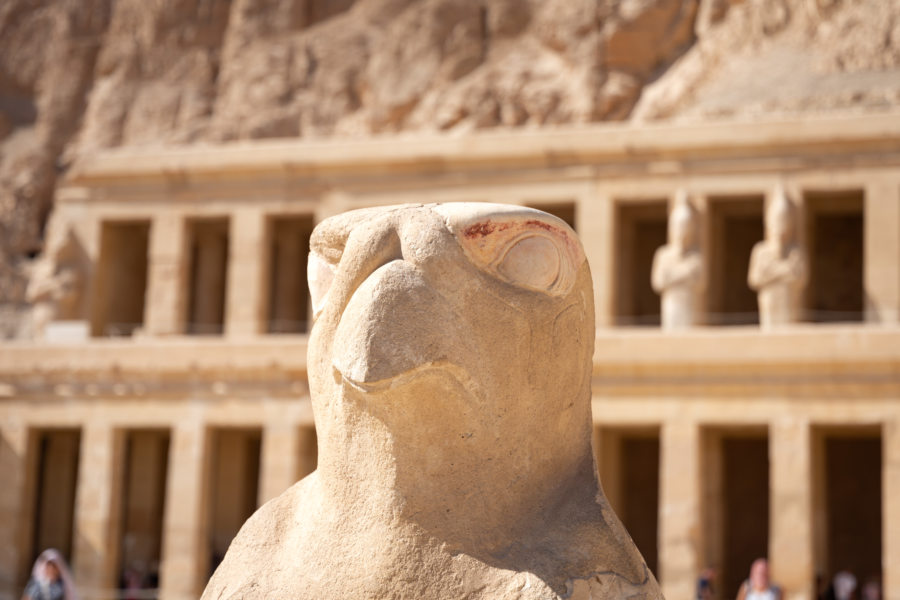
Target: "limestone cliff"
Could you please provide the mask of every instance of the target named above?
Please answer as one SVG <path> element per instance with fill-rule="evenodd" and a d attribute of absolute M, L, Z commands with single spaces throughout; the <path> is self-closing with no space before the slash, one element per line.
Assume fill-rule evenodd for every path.
<path fill-rule="evenodd" d="M 362 136 L 403 131 L 463 131 L 495 127 L 537 127 L 618 119 L 699 118 L 772 112 L 842 108 L 867 109 L 900 104 L 900 4 L 876 0 L 450 0 L 6 0 L 0 4 L 0 324 L 0 337 L 14 334 L 16 312 L 25 306 L 25 289 L 35 253 L 41 252 L 57 179 L 81 153 L 121 145 L 177 144 L 271 137 Z"/>

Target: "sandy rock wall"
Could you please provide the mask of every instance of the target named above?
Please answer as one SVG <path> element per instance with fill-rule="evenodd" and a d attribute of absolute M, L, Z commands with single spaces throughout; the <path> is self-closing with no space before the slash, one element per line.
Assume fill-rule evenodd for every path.
<path fill-rule="evenodd" d="M 23 303 L 32 257 L 42 249 L 45 225 L 57 178 L 80 153 L 120 145 L 214 142 L 248 138 L 355 135 L 412 130 L 444 130 L 593 121 L 627 116 L 647 76 L 692 45 L 696 0 L 646 0 L 609 3 L 584 0 L 164 0 L 8 0 L 0 5 L 0 303 L 7 315 Z"/>
<path fill-rule="evenodd" d="M 708 120 L 722 118 L 751 118 L 765 115 L 770 117 L 830 111 L 854 112 L 891 109 L 900 105 L 900 3 L 871 0 L 852 2 L 837 0 L 748 0 L 732 5 L 716 0 L 709 0 L 698 11 L 698 41 L 658 79 L 644 88 L 640 101 L 630 114 L 634 120 Z"/>
<path fill-rule="evenodd" d="M 709 118 L 766 112 L 900 105 L 897 74 L 900 61 L 900 4 L 878 0 L 401 0 L 8 0 L 0 4 L 0 337 L 14 335 L 16 315 L 26 308 L 26 288 L 34 257 L 45 245 L 45 227 L 58 178 L 81 153 L 122 145 L 213 143 L 248 138 L 352 136 L 408 131 L 463 131 L 495 127 L 532 127 L 607 120 Z"/>

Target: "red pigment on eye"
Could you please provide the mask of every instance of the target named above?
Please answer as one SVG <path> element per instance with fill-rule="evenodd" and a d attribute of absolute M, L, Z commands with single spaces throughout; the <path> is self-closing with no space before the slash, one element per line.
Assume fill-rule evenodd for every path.
<path fill-rule="evenodd" d="M 486 221 L 481 223 L 477 223 L 466 228 L 463 233 L 467 238 L 484 237 L 496 231 L 502 231 L 508 229 L 511 225 L 508 223 L 495 223 L 491 221 Z"/>
<path fill-rule="evenodd" d="M 555 227 L 549 224 L 542 221 L 534 220 L 530 220 L 525 223 L 530 226 L 535 226 L 543 229 L 549 231 L 555 231 L 556 229 Z"/>
<path fill-rule="evenodd" d="M 464 232 L 465 236 L 470 238 L 475 237 L 482 237 L 488 235 L 494 231 L 495 225 L 489 221 L 485 222 L 479 223 L 467 227 Z"/>

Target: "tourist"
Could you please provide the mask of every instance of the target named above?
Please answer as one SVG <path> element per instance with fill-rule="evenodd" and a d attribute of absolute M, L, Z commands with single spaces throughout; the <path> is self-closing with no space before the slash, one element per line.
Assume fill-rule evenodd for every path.
<path fill-rule="evenodd" d="M 41 553 L 35 562 L 32 571 L 32 575 L 25 589 L 22 600 L 78 600 L 69 570 L 61 554 L 56 549 L 48 549 Z"/>
<path fill-rule="evenodd" d="M 862 600 L 882 600 L 882 594 L 881 585 L 878 579 L 874 578 L 870 578 L 863 587 L 862 592 Z"/>
<path fill-rule="evenodd" d="M 706 568 L 701 573 L 697 583 L 697 600 L 713 600 L 715 597 L 713 582 L 715 577 L 715 571 L 711 568 Z"/>
<path fill-rule="evenodd" d="M 852 600 L 854 597 L 854 593 L 857 587 L 857 579 L 853 574 L 847 571 L 841 571 L 836 574 L 833 579 L 833 590 L 835 600 Z"/>
<path fill-rule="evenodd" d="M 769 568 L 767 560 L 763 558 L 759 558 L 752 563 L 749 579 L 742 584 L 736 600 L 781 600 L 781 590 L 769 580 Z"/>

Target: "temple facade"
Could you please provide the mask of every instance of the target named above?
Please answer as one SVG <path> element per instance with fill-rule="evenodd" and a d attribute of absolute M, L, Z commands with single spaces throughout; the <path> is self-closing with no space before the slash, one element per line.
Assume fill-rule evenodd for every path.
<path fill-rule="evenodd" d="M 34 556 L 52 546 L 69 558 L 83 599 L 110 598 L 131 580 L 164 600 L 195 600 L 246 517 L 316 467 L 316 438 L 306 379 L 306 343 L 312 317 L 305 274 L 309 235 L 318 221 L 346 210 L 387 204 L 480 201 L 528 205 L 556 215 L 576 228 L 593 272 L 597 323 L 593 389 L 594 442 L 603 488 L 671 600 L 691 599 L 699 573 L 713 568 L 718 598 L 733 598 L 755 558 L 766 556 L 787 600 L 813 600 L 820 584 L 842 569 L 882 583 L 887 600 L 900 597 L 900 114 L 754 122 L 577 128 L 341 142 L 270 141 L 219 146 L 111 151 L 83 158 L 66 177 L 48 227 L 48 250 L 34 283 L 35 319 L 21 327 L 26 339 L 0 344 L 0 599 L 19 599 Z M 774 195 L 791 197 L 797 247 L 806 260 L 797 322 L 762 329 L 756 292 L 747 285 L 751 253 L 766 236 L 764 215 Z M 665 243 L 675 196 L 688 197 L 694 212 L 704 281 L 696 325 L 662 329 L 660 297 L 650 284 L 654 255 Z"/>

